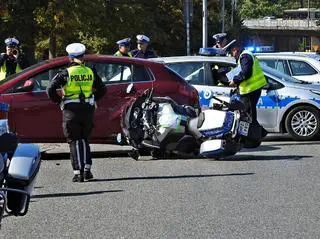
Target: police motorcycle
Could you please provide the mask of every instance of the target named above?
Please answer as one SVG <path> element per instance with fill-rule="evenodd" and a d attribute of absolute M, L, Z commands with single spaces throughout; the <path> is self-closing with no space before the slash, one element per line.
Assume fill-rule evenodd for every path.
<path fill-rule="evenodd" d="M 189 120 L 198 116 L 196 109 L 186 105 L 179 105 L 174 100 L 169 97 L 157 97 L 153 96 L 153 87 L 137 96 L 133 96 L 132 101 L 123 109 L 121 120 L 122 133 L 118 138 L 118 142 L 125 142 L 133 147 L 132 151 L 129 155 L 134 159 L 138 160 L 140 156 L 146 155 L 150 155 L 154 158 L 175 157 L 192 157 L 198 155 L 200 144 L 193 136 L 189 134 L 187 129 Z M 135 95 L 137 93 L 132 83 L 127 87 L 127 94 Z"/>
<path fill-rule="evenodd" d="M 33 191 L 36 177 L 40 167 L 40 152 L 39 147 L 33 144 L 18 144 L 17 138 L 14 134 L 9 132 L 7 113 L 9 109 L 9 105 L 4 103 L 0 103 L 0 171 L 0 228 L 1 226 L 1 221 L 5 212 L 9 215 L 20 216 L 24 216 L 28 211 L 31 195 Z"/>
<path fill-rule="evenodd" d="M 262 137 L 262 128 L 258 123 L 252 122 L 251 116 L 245 111 L 245 105 L 240 99 L 236 89 L 230 90 L 230 91 L 230 96 L 212 96 L 209 109 L 205 109 L 200 113 L 199 117 L 190 121 L 190 129 L 194 129 L 193 134 L 203 138 L 203 142 L 200 148 L 200 154 L 207 157 L 223 158 L 234 155 L 243 148 L 255 148 L 261 145 Z M 211 119 L 216 119 L 211 121 L 209 127 L 208 127 L 205 120 L 206 118 Z"/>
<path fill-rule="evenodd" d="M 121 124 L 123 132 L 122 137 L 134 148 L 130 155 L 133 159 L 139 159 L 140 151 L 149 150 L 152 158 L 163 158 L 173 156 L 185 157 L 202 156 L 216 159 L 233 155 L 240 151 L 242 147 L 257 147 L 261 144 L 261 139 L 255 136 L 256 130 L 252 124 L 249 116 L 244 113 L 245 106 L 238 98 L 232 97 L 230 102 L 228 102 L 213 96 L 216 101 L 211 108 L 201 111 L 188 106 L 179 105 L 168 97 L 153 97 L 153 89 L 149 89 L 139 96 L 134 99 L 123 111 Z M 132 85 L 127 88 L 128 93 L 132 92 L 133 87 Z"/>

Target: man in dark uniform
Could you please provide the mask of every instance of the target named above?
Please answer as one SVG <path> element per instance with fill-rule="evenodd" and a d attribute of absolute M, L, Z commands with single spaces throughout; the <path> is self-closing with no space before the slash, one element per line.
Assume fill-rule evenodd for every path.
<path fill-rule="evenodd" d="M 8 38 L 5 40 L 6 48 L 6 53 L 1 53 L 0 58 L 0 81 L 5 79 L 7 76 L 20 72 L 20 71 L 28 66 L 28 64 L 26 60 L 19 50 L 19 41 L 15 38 Z"/>
<path fill-rule="evenodd" d="M 137 49 L 133 50 L 132 53 L 133 57 L 140 58 L 146 58 L 144 59 L 151 58 L 156 58 L 157 56 L 154 51 L 150 50 L 149 47 L 150 38 L 144 35 L 138 35 L 136 36 L 137 40 Z"/>
<path fill-rule="evenodd" d="M 244 103 L 246 107 L 246 111 L 251 115 L 252 121 L 254 123 L 258 123 L 257 118 L 257 113 L 256 106 L 261 95 L 262 88 L 267 84 L 267 81 L 262 70 L 258 60 L 250 51 L 245 50 L 241 51 L 240 45 L 236 44 L 231 50 L 232 56 L 236 59 L 238 67 L 237 73 L 230 82 L 229 86 L 233 87 L 238 86 L 240 95 L 240 98 Z M 262 137 L 267 136 L 267 131 L 262 127 Z"/>
<path fill-rule="evenodd" d="M 113 55 L 115 56 L 119 56 L 132 57 L 132 55 L 130 51 L 131 43 L 131 39 L 129 38 L 124 38 L 126 39 L 122 39 L 116 42 L 118 45 L 118 51 Z"/>
<path fill-rule="evenodd" d="M 47 89 L 47 94 L 51 101 L 60 105 L 60 106 L 63 111 L 63 130 L 69 144 L 70 150 L 71 161 L 74 173 L 73 182 L 81 182 L 93 178 L 91 171 L 92 162 L 90 148 L 88 140 L 93 127 L 93 122 L 95 107 L 95 102 L 101 99 L 105 93 L 105 87 L 101 79 L 97 74 L 95 70 L 85 66 L 83 61 L 83 57 L 86 49 L 84 45 L 80 43 L 73 43 L 66 47 L 70 61 L 69 67 L 56 75 L 51 81 Z M 57 94 L 57 89 L 62 88 L 63 95 L 62 98 Z"/>

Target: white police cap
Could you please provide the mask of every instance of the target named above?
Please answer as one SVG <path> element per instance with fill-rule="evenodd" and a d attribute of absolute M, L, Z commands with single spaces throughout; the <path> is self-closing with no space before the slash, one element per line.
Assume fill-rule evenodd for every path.
<path fill-rule="evenodd" d="M 225 33 L 220 33 L 216 34 L 212 36 L 213 38 L 216 42 L 220 42 L 224 40 L 226 38 L 227 34 Z"/>
<path fill-rule="evenodd" d="M 9 38 L 5 39 L 5 44 L 8 46 L 15 46 L 19 45 L 19 41 L 15 38 Z"/>
<path fill-rule="evenodd" d="M 130 45 L 131 39 L 129 38 L 124 38 L 126 39 L 122 39 L 116 42 L 119 46 L 125 46 Z"/>
<path fill-rule="evenodd" d="M 150 39 L 150 38 L 144 35 L 137 35 L 136 38 L 137 38 L 137 42 L 140 43 L 149 43 Z"/>
<path fill-rule="evenodd" d="M 85 45 L 84 45 L 81 43 L 74 43 L 67 45 L 66 50 L 68 54 L 68 56 L 72 58 L 77 58 L 75 57 L 80 56 L 84 54 L 86 49 Z"/>

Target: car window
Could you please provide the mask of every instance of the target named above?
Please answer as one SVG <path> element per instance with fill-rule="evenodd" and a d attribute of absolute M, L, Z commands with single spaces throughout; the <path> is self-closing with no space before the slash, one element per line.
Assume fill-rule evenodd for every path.
<path fill-rule="evenodd" d="M 311 66 L 307 63 L 302 61 L 293 60 L 289 60 L 289 63 L 291 68 L 292 74 L 293 76 L 297 76 L 310 75 L 317 74 L 317 71 Z"/>
<path fill-rule="evenodd" d="M 185 62 L 181 63 L 167 63 L 168 67 L 175 71 L 191 84 L 198 85 L 204 85 L 205 83 L 204 73 L 205 69 L 205 63 L 197 62 Z"/>
<path fill-rule="evenodd" d="M 113 84 L 131 82 L 139 82 L 150 81 L 152 80 L 149 75 L 146 68 L 142 66 L 138 65 L 127 65 L 119 63 L 92 62 L 87 62 L 86 65 L 95 69 L 97 73 L 101 78 L 104 84 Z"/>
<path fill-rule="evenodd" d="M 32 76 L 28 78 L 21 80 L 8 91 L 12 93 L 25 92 L 24 88 L 28 83 L 28 82 L 32 81 L 34 85 L 32 92 L 37 92 L 46 90 L 50 80 L 59 72 L 66 68 L 66 66 L 59 66 L 59 67 L 48 69 Z"/>
<path fill-rule="evenodd" d="M 266 59 L 259 59 L 260 64 L 265 65 L 269 67 L 273 68 L 283 73 L 288 74 L 289 74 L 289 70 L 288 68 L 285 60 Z"/>
<path fill-rule="evenodd" d="M 226 78 L 226 73 L 232 70 L 234 66 L 235 65 L 226 64 L 212 63 L 210 66 L 210 70 L 212 77 L 211 75 L 212 80 L 210 85 L 217 86 L 226 86 L 228 81 L 227 76 Z"/>
<path fill-rule="evenodd" d="M 265 65 L 267 66 L 275 69 L 276 67 L 276 60 L 266 59 L 259 59 L 259 61 L 261 65 Z"/>

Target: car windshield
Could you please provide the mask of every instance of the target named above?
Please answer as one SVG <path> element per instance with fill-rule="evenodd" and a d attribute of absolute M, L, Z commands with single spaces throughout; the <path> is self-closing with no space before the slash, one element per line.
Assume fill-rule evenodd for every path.
<path fill-rule="evenodd" d="M 203 84 L 204 78 L 203 74 L 204 70 L 204 63 L 202 62 L 184 62 L 182 63 L 166 63 L 168 64 L 166 65 L 179 74 L 188 82 L 192 84 L 198 84 L 202 82 Z"/>
<path fill-rule="evenodd" d="M 201 62 L 185 62 L 181 63 L 167 63 L 167 67 L 168 66 L 173 70 L 180 74 L 180 75 L 186 79 L 187 78 L 193 74 L 201 69 L 203 69 L 203 63 Z"/>
<path fill-rule="evenodd" d="M 279 71 L 269 67 L 265 65 L 261 65 L 262 68 L 264 72 L 274 76 L 286 82 L 298 84 L 311 84 L 311 82 L 307 82 L 305 81 L 299 80 L 290 76 Z"/>
<path fill-rule="evenodd" d="M 4 79 L 5 80 L 0 81 L 0 85 L 1 85 L 20 75 L 26 72 L 34 69 L 38 67 L 47 63 L 47 61 L 42 61 L 38 63 L 30 66 L 31 67 L 28 67 L 17 73 L 9 76 Z"/>

